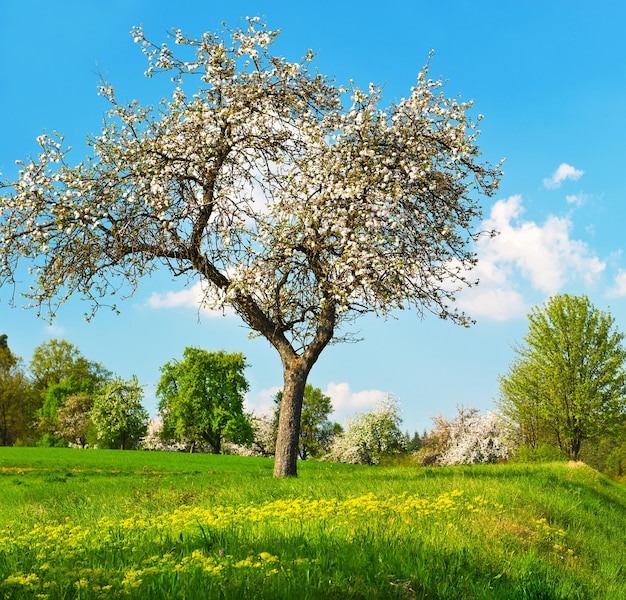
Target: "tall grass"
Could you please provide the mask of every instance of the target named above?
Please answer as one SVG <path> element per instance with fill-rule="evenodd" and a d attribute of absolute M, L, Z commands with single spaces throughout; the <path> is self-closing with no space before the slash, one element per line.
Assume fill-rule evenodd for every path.
<path fill-rule="evenodd" d="M 301 462 L 298 479 L 273 479 L 271 461 L 252 458 L 131 452 L 42 449 L 0 449 L 0 598 L 181 598 L 568 598 L 626 598 L 626 488 L 579 464 L 517 465 L 431 469 L 354 466 Z"/>

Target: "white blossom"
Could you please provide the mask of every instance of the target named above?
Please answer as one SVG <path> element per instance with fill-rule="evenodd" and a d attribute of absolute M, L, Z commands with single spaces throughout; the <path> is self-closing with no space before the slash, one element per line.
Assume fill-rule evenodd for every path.
<path fill-rule="evenodd" d="M 323 460 L 340 462 L 351 464 L 378 464 L 382 457 L 395 453 L 404 449 L 405 439 L 400 429 L 401 421 L 399 413 L 399 400 L 391 395 L 379 402 L 373 410 L 367 413 L 357 413 L 354 418 L 348 421 L 345 432 L 335 436 L 329 453 L 325 456 Z"/>
<path fill-rule="evenodd" d="M 230 304 L 252 330 L 264 335 L 281 355 L 284 364 L 297 365 L 298 377 L 305 377 L 323 349 L 346 334 L 342 327 L 364 313 L 385 315 L 397 308 L 417 308 L 464 325 L 472 321 L 453 304 L 457 289 L 474 284 L 467 274 L 476 263 L 472 243 L 480 234 L 481 208 L 477 198 L 495 193 L 501 169 L 481 162 L 468 104 L 444 97 L 442 81 L 429 80 L 427 64 L 407 98 L 384 107 L 380 87 L 339 86 L 312 67 L 312 51 L 295 63 L 269 52 L 278 33 L 251 17 L 243 29 L 205 34 L 196 40 L 173 30 L 174 46 L 150 43 L 139 26 L 131 34 L 148 60 L 147 77 L 167 72 L 173 81 L 173 93 L 156 107 L 120 103 L 111 84 L 102 81 L 98 90 L 111 105 L 101 132 L 88 138 L 91 156 L 72 166 L 62 135 L 52 133 L 39 136 L 40 153 L 35 158 L 20 163 L 19 179 L 4 186 L 0 218 L 0 284 L 18 285 L 20 264 L 24 259 L 35 267 L 36 282 L 23 293 L 32 305 L 53 313 L 70 294 L 81 293 L 95 310 L 115 293 L 132 294 L 146 275 L 163 266 L 176 276 L 199 277 L 212 288 L 222 304 Z"/>
<path fill-rule="evenodd" d="M 416 454 L 423 464 L 433 464 L 446 465 L 492 463 L 508 458 L 511 449 L 506 439 L 507 437 L 500 416 L 491 410 L 484 414 L 475 409 L 460 406 L 457 415 L 449 419 L 441 415 L 433 418 L 436 427 L 425 435 L 423 448 Z"/>

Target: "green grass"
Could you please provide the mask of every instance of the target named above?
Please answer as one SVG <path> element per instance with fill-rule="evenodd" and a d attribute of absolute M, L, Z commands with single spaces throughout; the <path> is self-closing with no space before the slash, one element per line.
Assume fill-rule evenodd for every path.
<path fill-rule="evenodd" d="M 447 598 L 626 599 L 626 488 L 579 464 L 505 465 L 427 469 L 404 467 L 365 467 L 309 462 L 299 464 L 299 479 L 273 479 L 271 460 L 224 456 L 58 449 L 0 448 L 0 598 L 86 599 L 91 598 L 191 599 L 200 598 Z"/>

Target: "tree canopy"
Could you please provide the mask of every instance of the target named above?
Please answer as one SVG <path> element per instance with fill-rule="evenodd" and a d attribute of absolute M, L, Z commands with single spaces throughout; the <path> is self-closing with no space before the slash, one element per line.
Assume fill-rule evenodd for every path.
<path fill-rule="evenodd" d="M 141 403 L 143 396 L 143 390 L 135 376 L 126 381 L 119 377 L 115 377 L 105 384 L 99 392 L 95 394 L 90 414 L 99 442 L 109 447 L 118 447 L 122 450 L 132 448 L 145 433 L 149 419 L 149 415 Z"/>
<path fill-rule="evenodd" d="M 529 326 L 523 344 L 516 348 L 517 358 L 506 375 L 500 377 L 500 396 L 498 404 L 502 412 L 516 430 L 522 443 L 535 447 L 542 443 L 555 445 L 573 459 L 577 460 L 584 441 L 598 439 L 619 427 L 626 418 L 626 384 L 624 334 L 618 331 L 610 313 L 601 311 L 594 307 L 587 297 L 564 294 L 552 297 L 543 307 L 535 307 L 529 316 Z"/>
<path fill-rule="evenodd" d="M 33 390 L 38 398 L 37 423 L 40 435 L 40 445 L 67 445 L 67 438 L 59 433 L 58 411 L 64 406 L 67 399 L 73 395 L 92 395 L 112 378 L 112 373 L 104 368 L 102 364 L 89 360 L 83 356 L 79 348 L 73 344 L 63 339 L 52 339 L 35 347 L 29 366 Z"/>
<path fill-rule="evenodd" d="M 186 347 L 181 361 L 173 360 L 161 367 L 162 374 L 157 389 L 160 412 L 163 418 L 163 437 L 187 444 L 192 451 L 196 446 L 208 444 L 214 453 L 220 453 L 223 440 L 239 443 L 252 442 L 252 428 L 249 417 L 244 412 L 243 404 L 249 385 L 244 373 L 246 362 L 242 353 L 211 352 L 198 348 Z"/>
<path fill-rule="evenodd" d="M 92 392 L 111 377 L 111 373 L 100 364 L 89 360 L 82 355 L 79 348 L 64 339 L 52 339 L 41 344 L 35 348 L 29 367 L 34 389 L 44 397 L 51 386 L 60 384 L 68 390 L 66 396 L 77 391 Z"/>
<path fill-rule="evenodd" d="M 0 446 L 5 446 L 13 444 L 17 441 L 25 442 L 31 437 L 32 415 L 34 408 L 34 395 L 22 365 L 21 359 L 13 354 L 8 345 L 8 336 L 4 333 L 0 338 Z"/>
<path fill-rule="evenodd" d="M 295 476 L 302 400 L 308 374 L 327 344 L 343 338 L 342 326 L 363 313 L 387 314 L 397 308 L 415 308 L 420 315 L 429 312 L 463 325 L 471 320 L 453 304 L 458 289 L 474 283 L 470 272 L 476 261 L 473 243 L 481 233 L 479 196 L 494 194 L 501 170 L 480 160 L 477 123 L 468 116 L 473 103 L 445 96 L 442 82 L 430 79 L 426 65 L 407 98 L 383 107 L 380 87 L 339 86 L 313 68 L 310 50 L 298 63 L 269 52 L 277 34 L 252 17 L 245 28 L 206 34 L 195 40 L 173 30 L 174 50 L 167 44 L 153 44 L 138 27 L 132 33 L 148 59 L 147 77 L 168 71 L 173 81 L 173 93 L 156 107 L 120 102 L 112 85 L 103 81 L 99 90 L 111 105 L 101 133 L 88 138 L 93 154 L 72 166 L 62 135 L 46 134 L 39 137 L 39 157 L 23 161 L 17 181 L 6 182 L 0 212 L 0 285 L 17 285 L 19 264 L 26 260 L 36 281 L 25 293 L 32 305 L 53 315 L 65 299 L 76 292 L 91 302 L 94 311 L 120 289 L 134 293 L 143 277 L 162 267 L 183 278 L 201 279 L 207 304 L 231 306 L 251 329 L 265 337 L 282 358 L 284 381 L 274 474 Z"/>

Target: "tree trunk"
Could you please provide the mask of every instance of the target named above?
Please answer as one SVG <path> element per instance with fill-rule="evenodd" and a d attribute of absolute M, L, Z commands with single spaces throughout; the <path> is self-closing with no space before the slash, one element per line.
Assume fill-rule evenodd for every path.
<path fill-rule="evenodd" d="M 582 444 L 582 440 L 576 437 L 570 444 L 570 459 L 577 462 Z"/>
<path fill-rule="evenodd" d="M 288 362 L 283 360 L 284 385 L 279 417 L 274 468 L 274 477 L 297 477 L 297 463 L 301 414 L 305 387 L 310 368 L 303 364 L 302 358 Z"/>
<path fill-rule="evenodd" d="M 250 327 L 263 335 L 279 353 L 283 367 L 284 384 L 280 412 L 276 444 L 274 473 L 274 477 L 297 476 L 297 466 L 300 423 L 305 386 L 311 369 L 324 349 L 332 339 L 337 318 L 335 302 L 331 297 L 324 300 L 314 336 L 300 355 L 294 349 L 282 330 L 278 329 L 276 323 L 267 317 L 251 297 L 243 295 L 236 298 L 235 305 L 240 315 L 246 315 L 246 320 Z M 324 281 L 324 275 L 316 262 L 314 272 L 319 281 Z M 226 285 L 215 281 L 209 272 L 206 277 L 225 289 Z M 310 260 L 317 261 L 313 255 Z"/>

